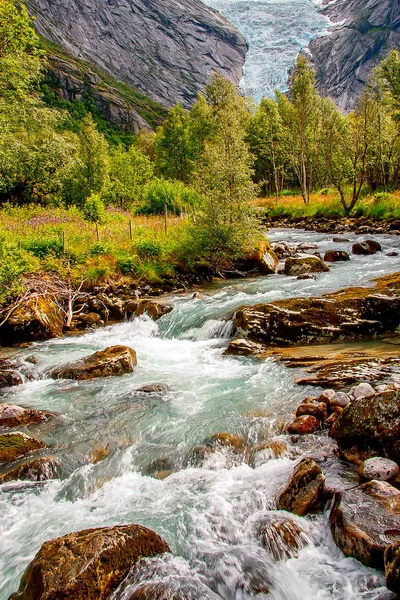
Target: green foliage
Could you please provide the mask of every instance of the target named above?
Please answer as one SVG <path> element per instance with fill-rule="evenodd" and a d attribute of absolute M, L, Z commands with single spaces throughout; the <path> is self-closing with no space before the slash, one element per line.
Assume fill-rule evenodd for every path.
<path fill-rule="evenodd" d="M 166 208 L 168 213 L 179 214 L 184 211 L 190 210 L 198 204 L 200 200 L 198 192 L 194 189 L 186 186 L 180 181 L 171 181 L 155 179 L 146 185 L 143 191 L 143 199 L 142 203 L 137 210 L 137 214 L 150 215 L 164 214 Z"/>
<path fill-rule="evenodd" d="M 106 255 L 110 253 L 110 246 L 107 244 L 103 242 L 96 242 L 90 246 L 88 252 L 90 256 L 93 256 Z"/>
<path fill-rule="evenodd" d="M 0 306 L 21 292 L 23 288 L 23 275 L 37 270 L 40 266 L 36 258 L 29 253 L 24 249 L 19 248 L 13 242 L 8 240 L 5 234 L 0 231 Z"/>
<path fill-rule="evenodd" d="M 110 156 L 110 187 L 108 193 L 111 203 L 125 209 L 132 207 L 132 205 L 140 203 L 143 197 L 144 187 L 153 177 L 154 167 L 150 159 L 135 146 L 131 146 L 127 151 L 120 147 L 113 151 Z"/>
<path fill-rule="evenodd" d="M 103 203 L 99 194 L 91 194 L 86 200 L 83 207 L 83 215 L 86 220 L 91 222 L 98 223 L 104 222 L 106 215 L 105 207 Z"/>
<path fill-rule="evenodd" d="M 43 259 L 50 254 L 51 254 L 59 258 L 62 255 L 63 249 L 62 243 L 57 239 L 33 239 L 35 240 L 30 240 L 24 244 L 25 251 L 31 252 L 35 256 L 41 259 Z"/>
<path fill-rule="evenodd" d="M 162 252 L 162 246 L 159 241 L 153 238 L 154 239 L 147 239 L 139 240 L 135 245 L 138 256 L 143 259 L 151 259 L 156 258 L 161 256 Z"/>

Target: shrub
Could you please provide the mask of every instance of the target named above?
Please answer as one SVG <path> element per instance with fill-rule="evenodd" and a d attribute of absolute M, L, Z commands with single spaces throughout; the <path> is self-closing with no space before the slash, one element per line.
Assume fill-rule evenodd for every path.
<path fill-rule="evenodd" d="M 104 204 L 101 199 L 100 194 L 91 194 L 86 200 L 83 207 L 83 212 L 85 220 L 92 222 L 99 223 L 104 222 L 106 218 L 106 212 Z"/>
<path fill-rule="evenodd" d="M 139 241 L 135 243 L 137 253 L 140 258 L 144 259 L 148 259 L 157 258 L 161 256 L 162 252 L 162 245 L 158 240 L 154 239 L 153 240 L 149 239 L 144 239 Z"/>
<path fill-rule="evenodd" d="M 110 253 L 110 247 L 106 244 L 102 242 L 96 242 L 89 247 L 89 251 L 88 252 L 90 256 L 92 256 L 105 255 Z"/>
<path fill-rule="evenodd" d="M 150 215 L 165 214 L 165 207 L 169 213 L 180 214 L 183 210 L 187 210 L 200 202 L 200 196 L 194 189 L 184 185 L 183 182 L 162 180 L 156 179 L 145 186 L 144 193 L 144 198 L 141 205 L 137 210 L 138 214 Z"/>
<path fill-rule="evenodd" d="M 56 239 L 44 239 L 40 240 L 30 240 L 24 244 L 25 251 L 31 252 L 35 256 L 41 259 L 43 259 L 47 256 L 52 254 L 58 258 L 62 256 L 63 248 L 62 243 Z"/>

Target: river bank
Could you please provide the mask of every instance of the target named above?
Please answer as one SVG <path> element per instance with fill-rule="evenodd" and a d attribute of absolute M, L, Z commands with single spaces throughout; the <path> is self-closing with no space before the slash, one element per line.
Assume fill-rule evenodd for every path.
<path fill-rule="evenodd" d="M 371 255 L 351 254 L 353 244 L 365 241 L 365 236 L 349 234 L 347 242 L 334 243 L 332 236 L 301 231 L 274 230 L 269 233 L 272 244 L 293 246 L 316 244 L 307 250 L 324 255 L 335 248 L 349 254 L 350 261 L 330 263 L 330 270 L 313 274 L 316 278 L 303 279 L 279 273 L 265 277 L 220 281 L 197 288 L 198 294 L 184 292 L 164 298 L 174 309 L 155 322 L 144 314 L 135 319 L 76 335 L 53 339 L 13 349 L 14 358 L 29 363 L 34 378 L 2 391 L 2 402 L 45 413 L 59 413 L 41 421 L 9 429 L 30 435 L 46 444 L 26 458 L 52 457 L 53 476 L 43 481 L 11 481 L 0 485 L 0 506 L 3 516 L 0 543 L 1 593 L 6 596 L 18 589 L 21 574 L 43 542 L 79 530 L 134 523 L 150 528 L 163 537 L 173 555 L 148 562 L 135 580 L 114 592 L 114 599 L 140 598 L 135 587 L 153 578 L 164 587 L 175 583 L 185 598 L 223 599 L 310 600 L 315 597 L 332 600 L 379 600 L 392 598 L 382 573 L 343 555 L 333 542 L 328 519 L 329 504 L 308 516 L 287 517 L 296 526 L 298 545 L 290 548 L 278 535 L 278 555 L 268 543 L 272 535 L 271 525 L 280 521 L 277 498 L 286 487 L 300 458 L 312 458 L 323 472 L 325 489 L 342 490 L 359 484 L 355 466 L 337 458 L 337 447 L 325 426 L 306 436 L 285 432 L 305 398 L 318 398 L 324 389 L 294 382 L 302 371 L 296 366 L 290 369 L 273 357 L 263 358 L 228 356 L 224 353 L 233 335 L 231 316 L 241 307 L 291 298 L 318 296 L 354 285 L 371 288 L 374 279 L 400 270 L 399 257 L 386 255 L 396 251 L 399 237 L 387 235 L 376 236 L 383 250 Z M 87 380 L 51 379 L 50 372 L 117 344 L 135 349 L 138 364 L 123 376 Z M 393 389 L 396 373 L 390 372 L 380 384 Z M 25 460 L 0 467 L 2 475 Z M 351 390 L 345 385 L 339 391 L 346 394 Z"/>

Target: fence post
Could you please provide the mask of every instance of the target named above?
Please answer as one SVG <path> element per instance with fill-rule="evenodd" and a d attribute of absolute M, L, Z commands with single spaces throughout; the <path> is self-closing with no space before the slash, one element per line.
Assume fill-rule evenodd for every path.
<path fill-rule="evenodd" d="M 130 236 L 130 240 L 133 241 L 132 223 L 131 219 L 130 221 L 129 219 L 129 228 Z"/>
<path fill-rule="evenodd" d="M 165 203 L 164 221 L 165 230 L 165 234 L 167 237 L 168 233 L 168 211 L 167 206 Z"/>
<path fill-rule="evenodd" d="M 64 255 L 65 252 L 65 231 L 62 231 L 62 251 Z"/>
<path fill-rule="evenodd" d="M 96 221 L 96 235 L 98 243 L 100 241 L 99 230 L 98 224 Z"/>

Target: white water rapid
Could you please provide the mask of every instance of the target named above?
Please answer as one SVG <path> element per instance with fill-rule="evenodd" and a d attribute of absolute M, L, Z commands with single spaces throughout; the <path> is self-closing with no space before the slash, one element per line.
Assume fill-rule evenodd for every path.
<path fill-rule="evenodd" d="M 216 432 L 232 432 L 254 442 L 278 436 L 281 423 L 311 390 L 294 384 L 295 371 L 273 360 L 258 360 L 223 355 L 231 330 L 226 319 L 238 306 L 289 297 L 317 294 L 355 284 L 368 285 L 374 277 L 400 270 L 400 257 L 386 257 L 388 250 L 400 250 L 400 236 L 373 236 L 382 243 L 383 252 L 369 257 L 352 256 L 351 262 L 333 264 L 330 272 L 319 275 L 317 280 L 302 281 L 281 275 L 222 282 L 204 289 L 202 297 L 193 299 L 190 293 L 173 299 L 175 310 L 155 323 L 144 317 L 91 332 L 33 345 L 16 351 L 22 356 L 36 356 L 36 380 L 6 391 L 0 401 L 60 412 L 64 419 L 26 428 L 50 446 L 43 454 L 58 456 L 62 463 L 62 478 L 40 483 L 19 482 L 0 486 L 0 600 L 6 600 L 18 587 L 22 573 L 44 541 L 84 528 L 135 522 L 150 527 L 165 538 L 175 556 L 151 561 L 148 568 L 154 570 L 159 579 L 174 579 L 196 590 L 198 600 L 376 600 L 388 598 L 383 575 L 343 555 L 331 539 L 326 514 L 296 519 L 305 533 L 299 555 L 278 561 L 257 537 L 257 524 L 273 512 L 276 493 L 293 467 L 296 457 L 308 450 L 301 444 L 279 459 L 261 453 L 251 468 L 242 457 L 222 450 L 210 455 L 201 466 L 188 462 L 191 449 Z M 129 345 L 137 351 L 138 365 L 134 373 L 122 377 L 82 382 L 50 380 L 46 370 L 115 344 Z M 349 250 L 352 243 L 334 244 L 328 235 L 295 231 L 271 230 L 270 239 L 317 243 L 321 252 L 334 248 Z M 324 469 L 329 481 L 352 478 L 351 472 L 342 472 L 337 462 L 327 460 Z M 166 457 L 164 470 L 177 469 L 163 481 L 150 476 L 152 462 Z M 135 389 L 149 382 L 169 385 L 169 391 L 165 394 L 139 394 Z M 125 585 L 113 595 L 114 600 L 128 600 L 130 587 Z M 314 436 L 319 453 L 330 441 L 322 435 Z M 89 464 L 89 456 L 101 452 L 105 458 L 96 464 Z M 351 241 L 366 237 L 349 235 Z"/>
<path fill-rule="evenodd" d="M 244 69 L 244 75 L 241 86 L 243 93 L 258 100 L 263 96 L 272 96 L 275 89 L 282 91 L 287 89 L 288 72 L 292 67 L 300 50 L 308 46 L 309 42 L 316 37 L 326 34 L 330 21 L 319 12 L 321 2 L 317 0 L 202 0 L 205 4 L 217 10 L 224 16 L 242 33 L 249 45 L 249 49 Z"/>

